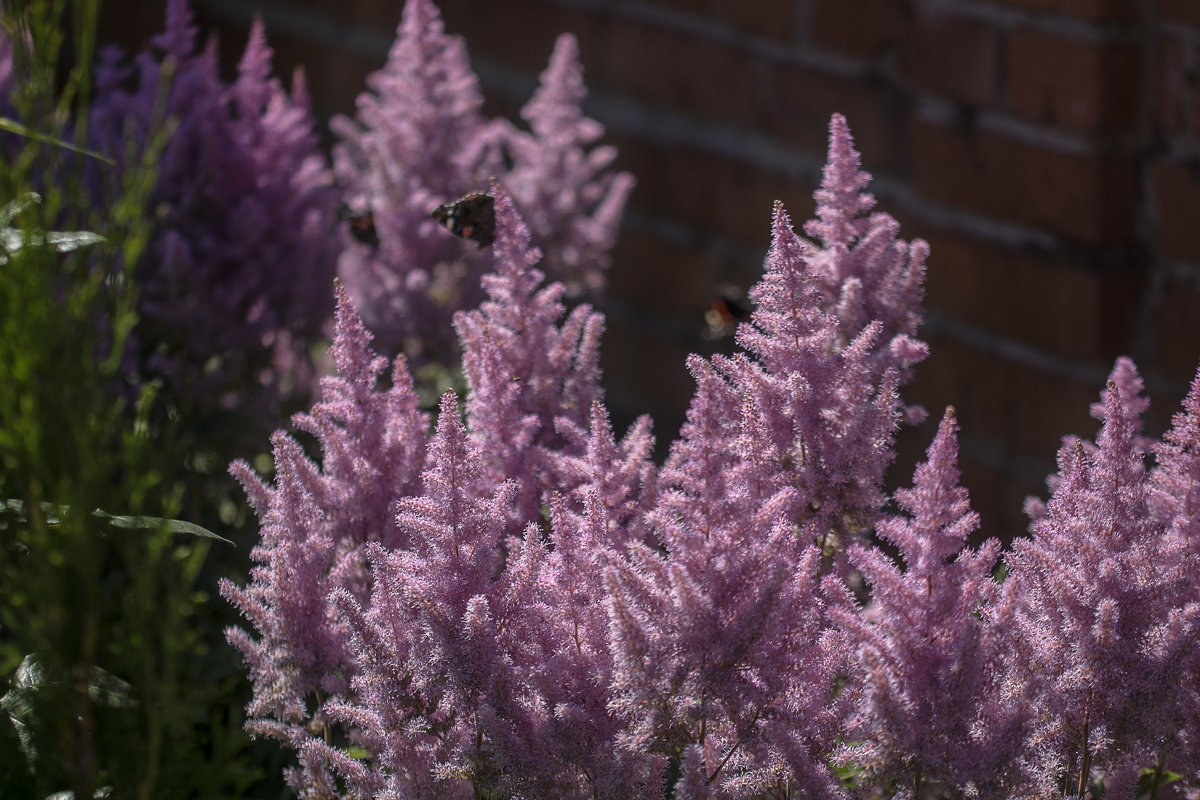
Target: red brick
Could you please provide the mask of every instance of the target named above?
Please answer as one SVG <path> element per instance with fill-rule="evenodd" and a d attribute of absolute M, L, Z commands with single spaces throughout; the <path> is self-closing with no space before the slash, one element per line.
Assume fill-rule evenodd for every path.
<path fill-rule="evenodd" d="M 1034 226 L 1094 245 L 1122 245 L 1132 243 L 1137 237 L 1136 211 L 1138 178 L 1135 160 L 1124 156 L 1087 155 L 1059 152 L 985 131 L 952 130 L 914 117 L 910 138 L 913 185 L 920 193 L 951 206 L 1008 221 Z"/>
<path fill-rule="evenodd" d="M 1098 399 L 1102 385 L 1085 385 L 1064 376 L 1035 369 L 945 335 L 927 333 L 922 336 L 930 343 L 930 358 L 918 367 L 915 381 L 907 396 L 937 416 L 946 405 L 955 406 L 963 437 L 968 436 L 1007 457 L 1021 456 L 1038 459 L 1052 459 L 1065 434 L 1094 436 L 1098 424 L 1088 416 L 1090 405 Z"/>
<path fill-rule="evenodd" d="M 651 326 L 638 324 L 636 320 L 620 319 L 611 315 L 607 318 L 601 361 L 607 398 L 633 413 L 649 413 L 657 422 L 674 417 L 681 417 L 690 402 L 695 382 L 686 368 L 686 358 L 691 349 L 685 342 L 671 340 L 652 332 Z M 659 437 L 669 436 L 672 432 L 657 428 Z"/>
<path fill-rule="evenodd" d="M 997 60 L 997 32 L 987 25 L 976 21 L 931 14 L 915 18 L 901 42 L 901 70 L 914 86 L 957 100 L 979 105 L 988 105 L 993 98 Z"/>
<path fill-rule="evenodd" d="M 1162 289 L 1153 318 L 1153 335 L 1156 367 L 1169 378 L 1180 382 L 1189 381 L 1195 376 L 1200 359 L 1200 290 L 1194 282 L 1168 279 Z"/>
<path fill-rule="evenodd" d="M 960 453 L 961 484 L 968 489 L 972 509 L 980 514 L 980 529 L 972 535 L 969 544 L 975 548 L 988 538 L 997 538 L 1006 545 L 1028 533 L 1029 518 L 1024 512 L 1025 501 L 1032 495 L 1043 499 L 1048 495 L 1044 478 L 1053 470 L 1054 462 L 1051 458 L 1044 459 L 1045 474 L 1038 474 L 1036 479 L 1027 473 L 1025 463 L 996 465 L 972 456 L 971 442 L 968 437 L 962 444 L 963 449 Z"/>
<path fill-rule="evenodd" d="M 1172 258 L 1183 259 L 1200 263 L 1200 228 L 1197 224 L 1197 217 L 1200 206 L 1200 165 L 1185 165 L 1173 162 L 1160 162 L 1151 166 L 1152 198 L 1158 224 L 1156 241 L 1163 254 Z"/>
<path fill-rule="evenodd" d="M 1139 0 L 995 0 L 1001 4 L 1024 9 L 1038 13 L 1061 15 L 1095 22 L 1132 23 L 1140 20 L 1141 6 Z M 1176 0 L 1182 3 L 1190 3 L 1194 0 Z"/>
<path fill-rule="evenodd" d="M 856 57 L 871 58 L 878 56 L 891 44 L 896 36 L 893 23 L 893 11 L 896 5 L 890 0 L 861 0 L 851 3 L 841 0 L 818 0 L 812 16 L 811 26 L 813 42 L 818 46 L 836 50 Z"/>
<path fill-rule="evenodd" d="M 1008 38 L 1007 104 L 1014 113 L 1032 120 L 1077 131 L 1110 133 L 1135 131 L 1138 125 L 1141 79 L 1140 53 L 1135 46 L 1123 44 L 1083 42 L 1027 29 L 1018 29 Z"/>
<path fill-rule="evenodd" d="M 1194 0 L 1158 0 L 1157 9 L 1160 17 L 1165 20 L 1192 25 L 1200 26 L 1200 5 Z"/>
<path fill-rule="evenodd" d="M 366 90 L 366 79 L 369 74 L 383 67 L 383 60 L 327 48 L 314 47 L 310 40 L 268 31 L 269 41 L 275 52 L 274 73 L 284 78 L 284 84 L 290 86 L 293 69 L 297 66 L 302 67 L 314 109 L 322 116 L 337 114 L 354 115 L 356 97 Z M 223 37 L 223 42 L 229 41 L 229 37 Z"/>
<path fill-rule="evenodd" d="M 602 80 L 605 85 L 651 103 L 735 125 L 754 127 L 760 122 L 758 81 L 762 72 L 756 66 L 754 57 L 743 48 L 654 25 L 624 20 L 610 28 L 606 45 L 607 61 L 603 69 Z"/>
<path fill-rule="evenodd" d="M 693 17 L 708 19 L 716 19 L 720 17 L 723 0 L 647 0 L 647 4 L 685 13 Z"/>
<path fill-rule="evenodd" d="M 120 13 L 109 11 L 105 13 L 107 7 L 103 6 L 98 19 L 97 40 L 103 44 L 111 43 L 118 44 L 128 52 L 135 52 L 140 50 L 148 43 L 149 39 L 163 30 L 165 19 L 163 0 L 128 0 L 121 5 Z"/>
<path fill-rule="evenodd" d="M 735 29 L 777 42 L 788 43 L 793 41 L 797 25 L 797 3 L 793 0 L 757 0 L 750 2 L 743 0 L 719 0 L 722 20 Z"/>
<path fill-rule="evenodd" d="M 772 136 L 791 148 L 822 156 L 826 152 L 830 117 L 834 112 L 843 113 L 854 133 L 857 149 L 862 153 L 866 169 L 885 173 L 893 170 L 899 157 L 895 124 L 890 111 L 891 97 L 885 87 L 872 82 L 848 79 L 797 64 L 777 63 L 773 70 L 769 98 L 766 103 L 766 129 Z"/>
<path fill-rule="evenodd" d="M 907 230 L 907 234 L 924 236 L 931 245 L 926 284 L 926 307 L 933 313 L 964 320 L 970 325 L 1065 357 L 1108 364 L 1120 354 L 1129 351 L 1133 323 L 1131 310 L 1135 305 L 1144 281 L 1140 270 L 1102 272 L 981 242 L 959 234 L 927 229 Z"/>
<path fill-rule="evenodd" d="M 1185 79 L 1182 91 L 1186 98 L 1186 109 L 1182 114 L 1185 126 L 1189 115 L 1192 123 L 1191 128 L 1192 136 L 1200 136 L 1200 81 L 1194 73 L 1198 66 L 1193 66 L 1192 74 Z M 1196 52 L 1193 65 L 1200 63 L 1200 52 Z"/>
<path fill-rule="evenodd" d="M 674 220 L 704 235 L 728 239 L 765 251 L 769 242 L 771 210 L 776 199 L 796 209 L 795 217 L 803 219 L 811 214 L 813 186 L 800 184 L 763 171 L 744 161 L 676 144 L 662 145 L 628 137 L 621 137 L 610 140 L 620 149 L 619 166 L 637 176 L 638 183 L 630 206 L 652 216 Z"/>
<path fill-rule="evenodd" d="M 628 308 L 679 327 L 683 331 L 699 336 L 705 325 L 705 314 L 717 292 L 724 269 L 719 259 L 699 248 L 666 241 L 646 232 L 625 229 L 614 249 L 607 292 Z"/>
<path fill-rule="evenodd" d="M 1189 128 L 1190 106 L 1196 99 L 1193 93 L 1185 68 L 1185 53 L 1188 48 L 1179 38 L 1164 34 L 1159 37 L 1157 95 L 1155 104 L 1158 125 L 1165 133 L 1176 133 L 1185 131 Z"/>
<path fill-rule="evenodd" d="M 562 31 L 576 34 L 589 85 L 596 81 L 606 45 L 604 40 L 609 19 L 608 15 L 577 9 L 569 9 L 545 0 L 506 0 L 502 3 L 480 2 L 469 0 L 442 0 L 438 5 L 442 10 L 447 32 L 464 36 L 469 54 L 474 57 L 483 56 L 535 78 L 546 66 L 556 38 Z"/>

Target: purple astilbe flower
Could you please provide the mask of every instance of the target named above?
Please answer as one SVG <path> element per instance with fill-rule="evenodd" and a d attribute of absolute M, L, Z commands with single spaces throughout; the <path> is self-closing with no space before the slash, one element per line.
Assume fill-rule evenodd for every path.
<path fill-rule="evenodd" d="M 613 744 L 620 723 L 607 705 L 612 656 L 605 644 L 608 622 L 600 577 L 613 554 L 648 535 L 642 517 L 653 502 L 655 482 L 648 418 L 617 443 L 598 397 L 600 316 L 583 306 L 564 318 L 561 283 L 539 289 L 538 254 L 506 193 L 496 185 L 497 271 L 485 279 L 489 298 L 479 310 L 458 315 L 470 395 L 464 427 L 453 395 L 444 397 L 435 437 L 424 449 L 425 418 L 417 411 L 409 379 L 398 359 L 394 399 L 373 388 L 384 361 L 369 350 L 366 330 L 341 292 L 334 355 L 341 377 L 325 382 L 326 400 L 296 424 L 316 435 L 324 453 L 322 470 L 302 458 L 289 438 L 277 435 L 281 485 L 274 490 L 249 481 L 261 509 L 287 497 L 299 518 L 264 523 L 263 542 L 255 557 L 309 589 L 302 596 L 264 567 L 245 590 L 225 589 L 261 632 L 259 641 L 237 630 L 230 637 L 246 652 L 256 684 L 279 695 L 276 656 L 292 645 L 273 625 L 299 631 L 312 654 L 304 680 L 289 696 L 294 724 L 281 726 L 268 712 L 261 730 L 277 734 L 301 754 L 292 782 L 315 796 L 343 781 L 353 796 L 469 797 L 475 790 L 504 795 L 634 798 L 653 796 L 660 784 L 661 758 L 616 752 Z M 334 730 L 370 756 L 365 760 L 332 744 Z M 552 508 L 548 535 L 537 526 L 544 502 Z M 271 543 L 287 534 L 298 541 L 288 549 Z M 347 557 L 329 566 L 339 545 Z M 318 708 L 304 717 L 305 699 Z"/>
<path fill-rule="evenodd" d="M 845 543 L 866 534 L 884 500 L 882 485 L 884 471 L 894 456 L 893 441 L 901 412 L 897 391 L 900 374 L 896 366 L 876 374 L 882 325 L 872 321 L 850 342 L 839 341 L 839 318 L 821 308 L 821 289 L 809 262 L 815 250 L 795 234 L 783 206 L 777 203 L 766 275 L 751 291 L 758 305 L 749 323 L 740 326 L 736 340 L 748 353 L 732 359 L 714 358 L 714 364 L 742 394 L 740 420 L 727 423 L 739 435 L 731 444 L 738 457 L 729 491 L 756 503 L 786 485 L 796 489 L 790 514 L 795 521 L 815 520 L 811 529 L 823 545 Z"/>
<path fill-rule="evenodd" d="M 12 40 L 9 39 L 8 31 L 0 26 L 0 114 L 11 117 L 14 115 L 12 103 L 12 94 L 15 84 Z"/>
<path fill-rule="evenodd" d="M 513 794 L 534 785 L 550 793 L 557 781 L 544 778 L 543 742 L 529 731 L 538 724 L 542 709 L 525 704 L 527 676 L 537 664 L 537 630 L 526 624 L 539 607 L 539 575 L 547 554 L 534 525 L 519 539 L 506 534 L 515 485 L 503 482 L 491 497 L 477 494 L 484 468 L 459 416 L 456 398 L 450 393 L 443 397 L 435 437 L 430 441 L 421 494 L 400 499 L 397 524 L 406 534 L 412 548 L 391 550 L 374 544 L 369 551 L 374 583 L 369 609 L 344 590 L 330 598 L 352 627 L 352 649 L 363 673 L 353 680 L 354 700 L 326 706 L 330 719 L 351 726 L 363 724 L 353 737 L 371 752 L 373 776 L 362 783 L 364 789 L 380 785 L 397 796 L 445 797 Z M 330 756 L 329 763 L 347 779 L 356 779 L 346 762 L 324 743 L 314 741 L 305 747 L 309 757 Z"/>
<path fill-rule="evenodd" d="M 246 588 L 223 581 L 222 594 L 250 620 L 255 633 L 231 627 L 226 634 L 247 660 L 255 692 L 249 711 L 251 729 L 278 737 L 295 748 L 306 736 L 306 723 L 324 724 L 320 698 L 343 691 L 355 668 L 347 655 L 346 626 L 327 608 L 326 598 L 335 588 L 363 598 L 371 585 L 362 564 L 364 546 L 371 541 L 395 548 L 409 545 L 408 533 L 394 523 L 393 499 L 418 491 L 428 419 L 421 411 L 402 357 L 396 360 L 389 389 L 375 388 L 387 361 L 370 351 L 369 336 L 345 294 L 339 288 L 333 356 L 338 375 L 322 379 L 323 398 L 309 413 L 295 417 L 297 427 L 313 434 L 322 448 L 323 465 L 309 461 L 296 441 L 281 432 L 273 437 L 277 486 L 265 486 L 244 462 L 236 462 L 231 470 L 243 484 L 262 522 L 261 541 L 251 554 L 257 565 Z"/>
<path fill-rule="evenodd" d="M 837 549 L 867 535 L 884 501 L 883 474 L 893 457 L 893 442 L 899 419 L 919 420 L 921 412 L 902 408 L 897 392 L 927 348 L 914 338 L 919 318 L 926 245 L 896 240 L 896 223 L 886 214 L 867 215 L 875 200 L 863 191 L 870 177 L 861 170 L 843 117 L 834 116 L 823 186 L 817 191 L 818 215 L 806 228 L 822 245 L 797 237 L 781 204 L 775 207 L 772 246 L 765 263 L 765 276 L 749 293 L 757 305 L 749 322 L 740 324 L 736 340 L 745 352 L 732 358 L 716 356 L 709 366 L 694 358 L 689 365 L 699 384 L 681 439 L 672 446 L 661 480 L 679 513 L 695 515 L 694 525 L 710 525 L 713 513 L 742 518 L 786 486 L 794 489 L 790 518 L 815 535 L 823 548 Z"/>
<path fill-rule="evenodd" d="M 529 124 L 530 134 L 511 128 L 505 136 L 505 146 L 514 164 L 504 181 L 530 228 L 534 240 L 546 255 L 542 266 L 550 277 L 565 284 L 571 295 L 602 288 L 625 201 L 635 182 L 629 173 L 613 173 L 608 170 L 617 155 L 614 147 L 598 147 L 588 150 L 603 136 L 603 126 L 582 114 L 580 106 L 586 94 L 576 39 L 569 34 L 561 34 L 536 93 L 520 113 Z"/>
<path fill-rule="evenodd" d="M 318 145 L 304 82 L 298 73 L 288 94 L 270 74 L 270 52 L 260 23 L 255 22 L 234 83 L 226 87 L 218 78 L 215 45 L 196 53 L 195 32 L 186 0 L 170 0 L 166 6 L 166 28 L 128 69 L 111 52 L 98 67 L 90 131 L 92 147 L 118 160 L 116 172 L 100 170 L 96 190 L 101 200 L 116 191 L 107 183 L 135 166 L 148 139 L 167 121 L 175 127 L 160 161 L 151 201 L 161 224 L 138 268 L 140 328 L 135 333 L 143 352 L 144 371 L 165 375 L 182 397 L 211 398 L 222 408 L 238 407 L 241 414 L 255 401 L 270 405 L 287 392 L 286 380 L 298 381 L 301 397 L 308 389 L 307 345 L 319 334 L 330 313 L 329 292 L 336 260 L 336 190 Z"/>
<path fill-rule="evenodd" d="M 601 483 L 613 484 L 615 475 L 589 483 L 581 514 L 568 511 L 566 498 L 556 494 L 550 498 L 550 551 L 539 581 L 544 590 L 542 606 L 530 618 L 538 633 L 539 648 L 532 683 L 532 701 L 545 710 L 534 732 L 544 752 L 543 760 L 563 775 L 572 778 L 570 796 L 635 799 L 661 797 L 663 759 L 654 753 L 617 748 L 617 738 L 623 726 L 610 704 L 610 686 L 615 665 L 607 634 L 609 625 L 603 582 L 599 579 L 615 554 L 625 552 L 636 529 L 620 526 L 611 514 L 612 506 L 596 490 Z M 569 796 L 562 785 L 554 796 Z"/>
<path fill-rule="evenodd" d="M 973 554 L 964 547 L 979 524 L 978 515 L 970 509 L 967 491 L 959 485 L 956 427 L 952 409 L 948 409 L 924 462 L 916 468 L 913 488 L 895 492 L 898 504 L 910 517 L 886 517 L 876 525 L 878 536 L 898 549 L 904 569 L 877 548 L 854 544 L 846 551 L 850 562 L 872 586 L 871 604 L 861 614 L 843 583 L 828 576 L 823 583 L 834 601 L 830 614 L 847 634 L 846 643 L 852 650 L 847 691 L 854 706 L 844 724 L 845 738 L 854 745 L 843 749 L 841 758 L 869 772 L 875 780 L 896 787 L 897 796 L 919 797 L 922 783 L 937 783 L 961 789 L 978 777 L 989 780 L 995 765 L 988 765 L 992 742 L 979 740 L 977 719 L 997 710 L 989 702 L 994 691 L 979 610 L 997 594 L 990 574 L 1001 544 L 993 538 Z"/>
<path fill-rule="evenodd" d="M 652 422 L 648 416 L 639 417 L 621 441 L 616 440 L 610 424 L 607 411 L 601 402 L 595 401 L 592 406 L 589 435 L 582 445 L 568 446 L 562 451 L 551 451 L 547 454 L 555 463 L 554 469 L 561 483 L 561 490 L 570 489 L 563 511 L 578 518 L 583 514 L 589 496 L 595 495 L 606 511 L 609 527 L 621 532 L 625 540 L 648 541 L 647 515 L 654 506 L 657 498 L 657 470 L 651 459 L 654 446 L 654 438 L 651 432 Z"/>
<path fill-rule="evenodd" d="M 829 701 L 837 659 L 821 631 L 822 606 L 815 587 L 821 554 L 814 544 L 802 545 L 787 515 L 793 492 L 785 488 L 752 516 L 723 527 L 701 527 L 664 512 L 656 529 L 662 548 L 633 543 L 607 573 L 611 647 L 615 661 L 611 706 L 627 723 L 619 741 L 628 751 L 657 753 L 673 760 L 683 786 L 707 786 L 719 797 L 754 797 L 766 792 L 824 797 L 837 795 L 835 781 L 822 757 L 831 746 L 835 725 Z M 695 774 L 698 760 L 703 762 L 703 775 Z"/>
<path fill-rule="evenodd" d="M 430 0 L 408 0 L 385 67 L 368 77 L 368 90 L 357 97 L 355 118 L 335 117 L 330 127 L 340 139 L 333 152 L 334 170 L 352 212 L 371 213 L 379 245 L 357 242 L 346 233 L 337 271 L 384 351 L 447 360 L 452 347 L 451 317 L 454 311 L 475 306 L 480 299 L 479 280 L 490 265 L 490 255 L 442 230 L 430 215 L 435 207 L 469 192 L 484 190 L 488 176 L 500 174 L 499 129 L 481 116 L 482 96 L 461 38 L 446 35 L 439 13 Z"/>
<path fill-rule="evenodd" d="M 1010 558 L 1001 623 L 1010 629 L 1011 680 L 1028 685 L 1033 708 L 1022 759 L 1036 792 L 1063 788 L 1081 795 L 1102 775 L 1108 799 L 1133 798 L 1139 768 L 1183 766 L 1180 743 L 1197 735 L 1188 727 L 1196 702 L 1195 653 L 1200 643 L 1200 607 L 1193 601 L 1195 564 L 1186 542 L 1153 513 L 1140 418 L 1148 403 L 1141 395 L 1142 383 L 1132 362 L 1121 358 L 1115 365 L 1098 411 L 1104 425 L 1093 447 L 1068 440 L 1059 455 L 1059 479 L 1043 516 L 1032 524 L 1033 539 L 1016 543 Z"/>
<path fill-rule="evenodd" d="M 1151 473 L 1156 512 L 1163 523 L 1175 527 L 1176 534 L 1186 540 L 1200 558 L 1200 374 L 1198 372 L 1183 403 L 1183 410 L 1175 415 L 1172 427 L 1153 448 L 1158 463 Z"/>
<path fill-rule="evenodd" d="M 450 362 L 455 354 L 450 321 L 455 311 L 476 307 L 482 298 L 479 279 L 491 267 L 491 258 L 473 242 L 456 239 L 430 217 L 434 208 L 469 193 L 486 191 L 489 178 L 498 177 L 513 192 L 518 209 L 530 221 L 535 243 L 546 256 L 544 268 L 552 279 L 586 287 L 599 285 L 632 178 L 607 170 L 614 156 L 610 148 L 589 148 L 601 133 L 599 125 L 578 112 L 583 91 L 574 43 L 570 37 L 561 38 L 539 92 L 524 111 L 533 133 L 519 132 L 506 122 L 484 119 L 478 80 L 470 69 L 462 40 L 446 35 L 440 16 L 430 0 L 408 0 L 387 64 L 368 79 L 369 91 L 359 96 L 355 119 L 335 118 L 330 125 L 341 141 L 334 147 L 334 167 L 352 213 L 372 213 L 378 244 L 357 242 L 347 233 L 338 272 L 386 351 L 403 350 L 422 360 Z M 514 161 L 511 170 L 504 165 L 505 147 Z"/>
<path fill-rule="evenodd" d="M 837 316 L 839 345 L 843 347 L 860 335 L 872 321 L 879 323 L 879 348 L 870 358 L 876 381 L 891 367 L 899 371 L 901 384 L 908 381 L 913 366 L 927 357 L 927 346 L 915 338 L 922 319 L 923 285 L 928 245 L 920 239 L 909 243 L 897 238 L 899 224 L 887 213 L 868 214 L 875 205 L 875 198 L 865 191 L 871 176 L 860 168 L 861 161 L 844 116 L 835 113 L 830 122 L 830 139 L 822 183 L 814 195 L 817 202 L 816 218 L 805 223 L 805 232 L 821 245 L 807 254 L 820 296 L 819 307 Z M 920 408 L 905 409 L 909 422 L 919 422 L 925 415 Z"/>
<path fill-rule="evenodd" d="M 1181 545 L 1189 549 L 1185 568 L 1192 577 L 1189 604 L 1200 603 L 1200 373 L 1197 374 L 1183 403 L 1182 411 L 1176 414 L 1171 428 L 1153 448 L 1158 463 L 1151 472 L 1152 498 L 1158 517 L 1165 527 L 1172 552 Z M 1200 676 L 1200 649 L 1194 649 L 1188 668 L 1191 679 L 1176 681 L 1180 694 L 1179 707 L 1192 713 L 1185 729 L 1189 736 L 1180 764 L 1200 765 Z M 1200 787 L 1200 767 L 1189 776 L 1192 787 Z M 1181 623 L 1186 617 L 1181 613 L 1176 619 Z M 1186 638 L 1178 637 L 1176 641 L 1185 642 Z"/>
<path fill-rule="evenodd" d="M 519 527 L 536 518 L 546 489 L 570 490 L 558 478 L 554 453 L 581 455 L 592 404 L 599 398 L 599 347 L 604 318 L 586 305 L 579 305 L 564 317 L 563 285 L 555 282 L 539 288 L 545 276 L 535 267 L 541 253 L 531 246 L 528 231 L 502 186 L 494 183 L 496 219 L 495 271 L 482 279 L 488 297 L 477 310 L 457 314 L 454 323 L 463 347 L 462 361 L 468 384 L 467 415 L 474 443 L 485 456 L 489 482 L 515 478 L 521 484 L 516 510 Z"/>

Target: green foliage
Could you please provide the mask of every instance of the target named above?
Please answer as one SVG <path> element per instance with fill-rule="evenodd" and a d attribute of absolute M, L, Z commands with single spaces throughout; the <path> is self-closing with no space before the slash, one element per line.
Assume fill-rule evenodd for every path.
<path fill-rule="evenodd" d="M 230 547 L 220 536 L 178 519 L 182 494 L 181 468 L 192 440 L 175 416 L 155 405 L 153 387 L 141 385 L 122 368 L 126 343 L 137 322 L 133 271 L 152 231 L 147 205 L 154 179 L 153 165 L 170 131 L 165 125 L 136 169 L 127 171 L 119 195 L 94 204 L 85 192 L 84 170 L 109 168 L 85 152 L 86 108 L 90 87 L 86 68 L 93 60 L 97 0 L 5 1 L 2 23 L 13 48 L 16 79 L 11 99 L 16 120 L 0 128 L 0 229 L 0 490 L 0 711 L 0 796 L 38 798 L 65 791 L 79 799 L 110 791 L 113 797 L 230 797 L 242 795 L 259 775 L 245 764 L 240 715 L 229 701 L 236 678 L 200 575 L 210 548 Z M 68 49 L 64 31 L 74 32 Z"/>

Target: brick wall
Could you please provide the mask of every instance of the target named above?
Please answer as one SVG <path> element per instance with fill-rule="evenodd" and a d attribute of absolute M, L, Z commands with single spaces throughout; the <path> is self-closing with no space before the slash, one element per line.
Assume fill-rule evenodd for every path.
<path fill-rule="evenodd" d="M 623 166 L 638 177 L 611 278 L 605 358 L 608 397 L 618 419 L 650 411 L 664 440 L 673 435 L 692 391 L 683 356 L 730 346 L 702 338 L 703 312 L 722 283 L 745 287 L 754 281 L 768 243 L 771 202 L 782 198 L 797 223 L 811 216 L 830 113 L 841 111 L 851 124 L 881 207 L 899 218 L 904 235 L 930 241 L 926 336 L 933 349 L 909 394 L 938 418 L 943 405 L 955 404 L 962 426 L 963 473 L 988 534 L 1012 534 L 1024 528 L 1021 500 L 1042 487 L 1063 433 L 1095 434 L 1088 412 L 1116 355 L 1133 355 L 1153 397 L 1151 433 L 1159 434 L 1175 410 L 1200 357 L 1200 2 L 1192 0 L 573 0 L 439 0 L 449 30 L 464 35 L 492 113 L 510 115 L 529 97 L 560 30 L 578 34 L 590 89 L 587 111 L 606 124 Z M 281 75 L 302 63 L 321 114 L 348 113 L 367 73 L 381 65 L 401 14 L 401 0 L 193 0 L 203 24 L 220 29 L 225 59 L 236 60 L 252 12 L 264 16 Z M 109 27 L 129 40 L 158 28 L 160 2 L 122 0 L 122 17 L 139 21 Z M 896 478 L 906 481 L 933 428 L 906 435 Z"/>

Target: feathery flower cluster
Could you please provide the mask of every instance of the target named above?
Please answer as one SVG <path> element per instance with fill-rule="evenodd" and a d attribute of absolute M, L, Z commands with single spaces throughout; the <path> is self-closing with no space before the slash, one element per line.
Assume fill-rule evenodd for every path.
<path fill-rule="evenodd" d="M 913 487 L 895 492 L 896 503 L 912 517 L 890 516 L 880 520 L 875 530 L 879 538 L 899 550 L 904 570 L 878 548 L 855 543 L 846 554 L 872 587 L 873 601 L 868 614 L 861 614 L 843 583 L 828 576 L 824 582 L 827 595 L 837 600 L 831 610 L 855 659 L 847 692 L 851 706 L 844 724 L 847 740 L 856 744 L 845 748 L 838 758 L 870 772 L 874 781 L 896 785 L 897 796 L 920 797 L 921 785 L 967 786 L 991 754 L 993 743 L 980 737 L 979 717 L 994 693 L 983 626 L 976 614 L 993 599 L 997 588 L 990 577 L 1001 544 L 993 538 L 974 554 L 962 550 L 971 534 L 979 527 L 979 516 L 971 510 L 966 490 L 958 484 L 956 424 L 953 410 L 948 408 L 924 463 L 917 467 Z"/>
<path fill-rule="evenodd" d="M 138 269 L 140 372 L 165 376 L 183 397 L 210 398 L 222 409 L 262 402 L 271 410 L 289 382 L 297 382 L 303 398 L 312 379 L 307 363 L 307 348 L 319 335 L 331 311 L 329 292 L 336 264 L 336 189 L 319 147 L 302 75 L 297 72 L 289 94 L 270 73 L 271 55 L 261 23 L 255 23 L 232 86 L 219 81 L 215 41 L 199 51 L 186 0 L 168 0 L 165 30 L 129 65 L 117 49 L 107 50 L 96 70 L 96 88 L 89 128 L 92 147 L 118 161 L 117 169 L 96 168 L 94 186 L 98 204 L 114 193 L 126 170 L 141 160 L 147 142 L 164 123 L 174 127 L 160 161 L 151 204 L 160 225 Z"/>
<path fill-rule="evenodd" d="M 898 513 L 886 512 L 882 479 L 904 411 L 897 392 L 926 349 L 916 338 L 925 245 L 897 241 L 895 221 L 873 207 L 844 121 L 835 116 L 812 242 L 797 236 L 779 205 L 755 314 L 739 331 L 740 355 L 690 361 L 698 386 L 685 424 L 661 471 L 653 466 L 649 419 L 640 419 L 622 441 L 614 437 L 601 396 L 596 354 L 603 319 L 586 306 L 566 315 L 560 282 L 543 287 L 532 237 L 502 183 L 494 184 L 497 236 L 481 308 L 455 316 L 468 381 L 465 420 L 455 395 L 444 395 L 433 432 L 417 408 L 402 360 L 388 389 L 374 386 L 383 366 L 346 292 L 339 295 L 335 350 L 339 376 L 324 383 L 326 398 L 298 423 L 317 435 L 324 455 L 319 466 L 282 432 L 274 440 L 278 470 L 274 488 L 237 466 L 264 526 L 250 585 L 222 587 L 254 630 L 230 629 L 254 680 L 251 729 L 277 737 L 299 756 L 289 778 L 302 797 L 789 798 L 1066 795 L 1133 799 L 1139 779 L 1157 788 L 1175 772 L 1200 788 L 1200 587 L 1195 507 L 1200 497 L 1200 377 L 1149 470 L 1138 420 L 1146 404 L 1131 362 L 1119 360 L 1099 411 L 1104 426 L 1095 444 L 1067 441 L 1049 505 L 1036 512 L 1032 538 L 1005 555 L 1006 581 L 993 578 L 999 543 L 967 548 L 979 521 L 959 480 L 955 418 L 948 410 L 910 488 L 893 493 Z M 871 596 L 861 605 L 844 581 L 857 568 Z"/>
<path fill-rule="evenodd" d="M 1104 423 L 1094 446 L 1068 438 L 1059 454 L 1059 471 L 1051 499 L 1032 527 L 1033 539 L 1017 542 L 1007 560 L 1009 571 L 1005 602 L 997 614 L 1021 646 L 1010 649 L 1010 682 L 1024 687 L 1035 713 L 1025 721 L 1027 749 L 1022 758 L 1033 792 L 1064 790 L 1083 796 L 1098 774 L 1103 776 L 1107 797 L 1134 797 L 1141 768 L 1195 763 L 1195 710 L 1200 699 L 1200 613 L 1194 545 L 1178 528 L 1196 524 L 1186 513 L 1155 514 L 1154 507 L 1186 506 L 1186 499 L 1173 492 L 1155 502 L 1152 475 L 1146 468 L 1140 417 L 1149 403 L 1141 395 L 1142 383 L 1131 360 L 1119 359 L 1094 414 Z M 1167 458 L 1158 471 L 1177 488 L 1200 476 L 1179 471 L 1193 465 Z M 1168 442 L 1177 446 L 1197 438 L 1196 419 L 1183 418 Z"/>
<path fill-rule="evenodd" d="M 408 0 L 387 64 L 368 78 L 368 91 L 358 96 L 356 118 L 336 117 L 330 125 L 341 141 L 334 147 L 334 168 L 351 213 L 371 216 L 376 241 L 354 241 L 348 232 L 337 270 L 382 350 L 448 362 L 455 356 L 451 319 L 457 310 L 475 307 L 481 301 L 480 280 L 493 260 L 472 241 L 459 241 L 429 217 L 434 208 L 469 193 L 485 191 L 490 177 L 498 177 L 511 193 L 544 257 L 542 269 L 577 293 L 601 285 L 626 198 L 632 186 L 632 176 L 607 169 L 616 155 L 611 147 L 592 147 L 603 131 L 599 124 L 583 116 L 579 107 L 585 93 L 574 37 L 560 36 L 538 91 L 521 113 L 532 129 L 522 132 L 506 121 L 485 119 L 481 112 L 482 97 L 461 39 L 447 35 L 432 0 Z"/>

